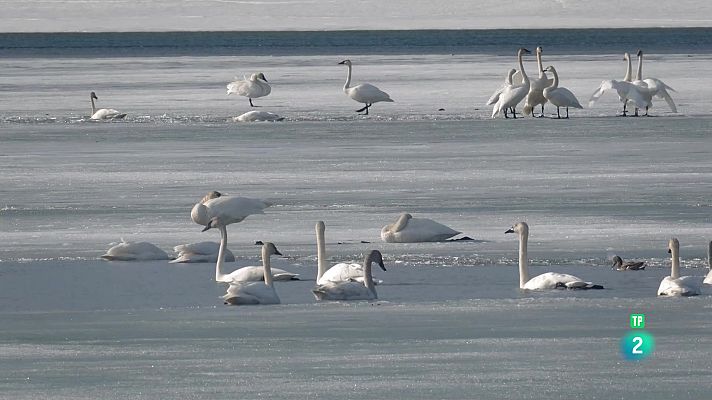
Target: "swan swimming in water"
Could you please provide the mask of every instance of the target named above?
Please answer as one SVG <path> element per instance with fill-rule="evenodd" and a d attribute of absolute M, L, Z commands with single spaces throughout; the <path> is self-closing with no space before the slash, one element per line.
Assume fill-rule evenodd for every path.
<path fill-rule="evenodd" d="M 227 84 L 227 94 L 237 94 L 248 98 L 251 107 L 258 107 L 253 104 L 252 99 L 266 96 L 271 93 L 271 88 L 264 74 L 260 72 L 252 74 L 249 78 L 244 78 L 244 80 L 236 80 Z"/>
<path fill-rule="evenodd" d="M 672 98 L 668 92 L 668 90 L 675 92 L 675 90 L 660 80 L 655 78 L 650 78 L 642 79 L 642 72 L 643 54 L 642 50 L 638 50 L 637 54 L 638 58 L 638 67 L 635 81 L 633 81 L 633 84 L 641 88 L 641 90 L 646 96 L 649 106 L 646 106 L 646 111 L 645 116 L 648 116 L 648 108 L 652 106 L 652 98 L 654 97 L 663 98 L 670 108 L 673 113 L 677 112 L 676 106 Z M 635 111 L 635 116 L 639 116 L 637 107 Z"/>
<path fill-rule="evenodd" d="M 627 116 L 627 103 L 630 101 L 634 103 L 637 108 L 644 108 L 649 106 L 650 102 L 646 99 L 647 95 L 637 86 L 632 83 L 632 68 L 629 53 L 624 53 L 624 61 L 627 61 L 627 68 L 625 76 L 622 81 L 612 80 L 606 80 L 602 81 L 599 87 L 594 92 L 589 100 L 589 107 L 593 107 L 594 103 L 606 92 L 611 90 L 615 90 L 619 96 L 619 100 L 623 103 L 623 111 L 622 116 Z"/>
<path fill-rule="evenodd" d="M 407 213 L 402 213 L 395 223 L 384 226 L 381 231 L 381 238 L 384 242 L 395 243 L 437 242 L 446 240 L 461 233 L 460 232 L 427 218 L 413 218 L 411 214 Z"/>
<path fill-rule="evenodd" d="M 559 78 L 556 70 L 553 66 L 549 66 L 544 70 L 553 73 L 553 83 L 548 87 L 543 90 L 543 96 L 550 102 L 557 107 L 557 118 L 561 119 L 560 112 L 560 107 L 566 107 L 566 119 L 569 119 L 569 107 L 581 109 L 583 108 L 573 93 L 566 88 L 558 86 L 559 82 Z"/>
<path fill-rule="evenodd" d="M 106 254 L 102 255 L 101 258 L 111 261 L 138 261 L 161 260 L 166 260 L 170 259 L 168 254 L 153 244 L 148 242 L 130 242 L 126 241 L 122 238 L 122 242 L 114 246 L 107 250 Z"/>
<path fill-rule="evenodd" d="M 325 284 L 338 282 L 355 281 L 363 283 L 365 279 L 364 277 L 365 273 L 363 265 L 356 263 L 339 263 L 334 265 L 330 268 L 327 267 L 325 243 L 325 225 L 323 221 L 318 221 L 315 227 L 317 242 L 317 261 L 318 265 L 316 282 L 319 284 Z M 381 283 L 377 280 L 374 280 L 374 284 Z"/>
<path fill-rule="evenodd" d="M 492 118 L 496 118 L 499 113 L 511 109 L 513 114 L 513 118 L 516 118 L 516 106 L 528 95 L 530 88 L 530 81 L 524 69 L 523 62 L 523 55 L 531 52 L 524 48 L 520 48 L 517 53 L 519 65 L 519 70 L 522 75 L 522 84 L 518 86 L 513 86 L 509 88 L 505 88 L 500 95 L 499 99 L 493 108 Z M 504 118 L 507 118 L 506 113 Z"/>
<path fill-rule="evenodd" d="M 98 109 L 96 108 L 94 100 L 99 98 L 96 96 L 95 92 L 91 92 L 90 95 L 91 106 L 92 110 L 90 119 L 94 120 L 117 119 L 121 119 L 125 117 L 127 113 L 121 113 L 114 109 L 105 109 L 107 108 Z"/>
<path fill-rule="evenodd" d="M 541 113 L 538 117 L 544 117 L 544 106 L 548 99 L 544 96 L 543 92 L 545 88 L 549 87 L 553 84 L 553 80 L 548 78 L 543 67 L 541 56 L 543 50 L 541 46 L 537 47 L 535 52 L 536 54 L 538 70 L 539 74 L 538 78 L 530 78 L 530 89 L 526 97 L 526 100 L 523 109 L 523 114 L 528 115 L 532 114 L 537 105 L 541 105 Z"/>
<path fill-rule="evenodd" d="M 531 290 L 571 289 L 603 289 L 603 286 L 584 281 L 580 278 L 567 274 L 548 272 L 529 279 L 527 250 L 528 234 L 529 230 L 528 225 L 524 222 L 519 222 L 504 233 L 517 233 L 519 237 L 519 275 L 520 281 L 519 285 L 520 289 Z"/>
<path fill-rule="evenodd" d="M 378 298 L 375 285 L 372 276 L 372 263 L 377 263 L 382 270 L 387 271 L 383 263 L 382 254 L 377 250 L 373 250 L 365 256 L 363 264 L 364 276 L 364 282 L 362 283 L 356 281 L 334 282 L 328 282 L 324 284 L 319 284 L 312 289 L 312 292 L 318 301 L 329 300 L 373 300 Z"/>
<path fill-rule="evenodd" d="M 194 263 L 217 262 L 219 250 L 219 243 L 208 241 L 179 245 L 174 247 L 174 251 L 178 254 L 177 258 L 171 261 L 171 263 Z M 225 248 L 225 262 L 234 262 L 235 258 L 232 252 Z"/>
<path fill-rule="evenodd" d="M 624 262 L 621 257 L 616 255 L 612 258 L 614 263 L 612 267 L 620 271 L 633 270 L 637 271 L 638 270 L 644 270 L 646 266 L 645 261 L 630 261 Z"/>
<path fill-rule="evenodd" d="M 347 96 L 356 101 L 366 105 L 362 108 L 355 111 L 360 113 L 360 112 L 365 111 L 365 115 L 369 115 L 369 109 L 373 103 L 380 102 L 394 102 L 387 93 L 384 92 L 375 86 L 368 83 L 360 84 L 352 87 L 350 86 L 352 73 L 352 62 L 348 59 L 338 63 L 338 64 L 347 66 L 348 68 L 347 78 L 343 90 Z"/>
<path fill-rule="evenodd" d="M 273 285 L 273 280 L 271 270 L 270 255 L 282 255 L 273 243 L 264 241 L 261 252 L 263 263 L 263 282 L 232 282 L 228 288 L 227 293 L 222 297 L 226 304 L 235 305 L 256 305 L 279 304 L 280 300 Z M 216 281 L 220 271 L 216 265 Z M 223 225 L 220 229 L 224 229 Z"/>
<path fill-rule="evenodd" d="M 250 111 L 233 118 L 234 121 L 239 122 L 251 122 L 274 121 L 281 121 L 285 118 L 274 113 L 263 111 Z"/>
<path fill-rule="evenodd" d="M 657 294 L 659 296 L 673 296 L 677 297 L 681 296 L 685 297 L 699 295 L 701 291 L 702 277 L 688 276 L 679 276 L 680 263 L 679 258 L 679 242 L 677 238 L 670 238 L 668 245 L 668 251 L 671 255 L 671 275 L 665 277 L 661 282 Z"/>

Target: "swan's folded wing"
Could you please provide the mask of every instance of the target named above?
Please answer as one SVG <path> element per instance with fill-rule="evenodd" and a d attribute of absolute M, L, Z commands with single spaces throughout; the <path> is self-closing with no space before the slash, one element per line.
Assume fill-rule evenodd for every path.
<path fill-rule="evenodd" d="M 494 105 L 498 101 L 501 94 L 504 89 L 505 89 L 506 85 L 502 85 L 501 87 L 496 90 L 495 91 L 490 97 L 487 102 L 486 105 Z"/>

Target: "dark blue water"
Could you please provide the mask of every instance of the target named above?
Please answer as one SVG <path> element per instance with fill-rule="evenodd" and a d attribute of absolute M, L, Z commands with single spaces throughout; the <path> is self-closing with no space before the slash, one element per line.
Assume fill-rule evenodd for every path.
<path fill-rule="evenodd" d="M 511 54 L 511 48 L 544 46 L 548 54 L 610 54 L 643 47 L 648 53 L 688 53 L 695 54 L 712 52 L 712 28 L 638 28 L 634 29 L 538 29 L 516 30 L 428 30 L 340 31 L 260 32 L 170 32 L 78 33 L 0 33 L 0 57 L 45 57 L 49 56 L 72 57 L 131 56 L 229 55 L 233 56 L 260 55 L 405 54 Z"/>

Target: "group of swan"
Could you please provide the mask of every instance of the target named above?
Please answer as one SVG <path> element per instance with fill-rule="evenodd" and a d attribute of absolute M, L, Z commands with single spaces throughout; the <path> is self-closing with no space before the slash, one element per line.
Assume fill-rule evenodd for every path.
<path fill-rule="evenodd" d="M 507 73 L 504 85 L 494 92 L 488 101 L 487 105 L 494 104 L 491 118 L 495 118 L 501 113 L 505 118 L 509 118 L 508 111 L 512 113 L 513 118 L 516 118 L 516 107 L 521 101 L 525 101 L 523 112 L 526 115 L 532 114 L 536 106 L 541 106 L 541 113 L 539 117 L 544 117 L 544 104 L 550 102 L 557 107 L 557 118 L 561 118 L 559 107 L 566 107 L 566 118 L 569 117 L 568 108 L 583 108 L 573 93 L 566 88 L 559 86 L 559 79 L 556 69 L 552 66 L 548 66 L 545 70 L 542 65 L 541 55 L 543 51 L 542 47 L 537 47 L 536 52 L 539 78 L 530 79 L 526 73 L 523 63 L 523 56 L 531 52 L 524 48 L 520 48 L 517 53 L 521 83 L 515 84 L 513 76 L 518 73 L 511 68 Z M 549 79 L 545 72 L 551 72 L 554 79 Z"/>
<path fill-rule="evenodd" d="M 627 117 L 627 106 L 629 102 L 635 104 L 635 111 L 634 115 L 638 116 L 638 109 L 645 109 L 648 116 L 648 110 L 652 105 L 652 101 L 653 97 L 663 98 L 666 101 L 672 112 L 677 113 L 677 108 L 668 90 L 675 92 L 675 90 L 657 78 L 649 78 L 643 79 L 642 73 L 643 55 L 642 50 L 638 50 L 637 54 L 638 58 L 638 67 L 635 81 L 632 78 L 632 61 L 629 53 L 624 53 L 624 60 L 627 64 L 626 73 L 622 81 L 612 80 L 604 80 L 596 91 L 594 92 L 589 101 L 589 107 L 592 107 L 597 100 L 607 91 L 614 90 L 618 93 L 619 99 L 623 104 L 623 110 L 622 115 Z"/>

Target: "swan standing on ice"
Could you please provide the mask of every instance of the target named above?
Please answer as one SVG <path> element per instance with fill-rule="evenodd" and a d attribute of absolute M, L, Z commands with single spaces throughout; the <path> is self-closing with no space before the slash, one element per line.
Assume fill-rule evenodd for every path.
<path fill-rule="evenodd" d="M 235 305 L 254 305 L 279 304 L 280 300 L 274 288 L 270 259 L 270 255 L 282 255 L 273 243 L 269 242 L 264 242 L 261 253 L 263 264 L 262 270 L 263 274 L 263 282 L 231 282 L 226 294 L 222 297 L 226 304 Z M 216 281 L 219 274 L 219 263 L 216 267 Z"/>
<path fill-rule="evenodd" d="M 644 116 L 648 116 L 648 108 L 652 106 L 652 98 L 654 97 L 663 98 L 670 108 L 673 113 L 677 113 L 676 105 L 667 90 L 675 92 L 675 90 L 660 80 L 655 78 L 650 78 L 642 79 L 642 72 L 643 54 L 642 50 L 638 50 L 637 54 L 638 58 L 638 67 L 636 76 L 636 80 L 632 83 L 641 88 L 641 91 L 647 95 L 646 99 L 650 105 L 645 107 L 646 112 Z M 635 111 L 635 116 L 639 116 L 637 107 Z"/>
<path fill-rule="evenodd" d="M 519 222 L 504 233 L 517 233 L 519 237 L 519 275 L 520 281 L 519 285 L 520 289 L 531 290 L 570 289 L 603 289 L 603 286 L 584 281 L 580 278 L 567 274 L 548 272 L 529 279 L 527 250 L 528 234 L 529 230 L 528 225 L 524 222 Z"/>
<path fill-rule="evenodd" d="M 556 69 L 552 66 L 549 66 L 544 70 L 553 73 L 553 83 L 548 87 L 543 90 L 543 96 L 550 102 L 557 107 L 557 118 L 561 119 L 560 112 L 560 107 L 566 107 L 566 119 L 570 118 L 568 113 L 569 107 L 581 109 L 583 108 L 573 93 L 566 88 L 558 86 L 559 80 Z"/>
<path fill-rule="evenodd" d="M 703 283 L 705 284 L 712 285 L 712 242 L 711 240 L 708 244 L 708 267 L 710 270 L 705 278 Z"/>
<path fill-rule="evenodd" d="M 273 121 L 281 121 L 285 118 L 271 112 L 263 111 L 250 111 L 233 118 L 234 121 L 239 122 L 250 122 Z"/>
<path fill-rule="evenodd" d="M 618 93 L 619 99 L 623 104 L 623 111 L 622 116 L 627 116 L 627 103 L 630 101 L 634 103 L 637 108 L 644 108 L 649 106 L 650 102 L 646 100 L 647 96 L 641 89 L 632 83 L 632 68 L 629 53 L 624 53 L 624 61 L 627 61 L 627 68 L 625 76 L 622 81 L 612 80 L 606 80 L 602 81 L 600 86 L 594 92 L 589 100 L 589 108 L 593 106 L 596 101 L 607 91 L 614 90 Z"/>
<path fill-rule="evenodd" d="M 168 254 L 153 244 L 148 242 L 128 242 L 121 238 L 122 242 L 114 246 L 107 250 L 106 254 L 102 255 L 101 258 L 111 261 L 138 261 L 161 260 L 166 260 L 170 259 Z"/>
<path fill-rule="evenodd" d="M 646 265 L 645 261 L 630 261 L 624 262 L 621 257 L 616 255 L 612 258 L 614 263 L 612 267 L 620 271 L 633 270 L 645 270 Z"/>
<path fill-rule="evenodd" d="M 389 95 L 378 88 L 368 83 L 364 83 L 356 86 L 350 87 L 352 72 L 352 62 L 348 59 L 338 63 L 340 65 L 342 64 L 347 66 L 348 68 L 347 78 L 343 90 L 347 96 L 356 101 L 366 105 L 362 108 L 355 111 L 360 112 L 365 111 L 364 115 L 368 115 L 370 106 L 374 103 L 379 102 L 394 102 Z"/>
<path fill-rule="evenodd" d="M 318 284 L 312 291 L 315 297 L 318 301 L 329 300 L 373 300 L 378 298 L 375 285 L 372 276 L 372 263 L 377 263 L 383 271 L 387 271 L 383 263 L 382 254 L 377 250 L 373 250 L 365 256 L 363 264 L 364 276 L 364 283 L 360 283 L 356 281 L 334 282 L 328 282 L 324 284 Z"/>
<path fill-rule="evenodd" d="M 662 280 L 657 293 L 658 296 L 692 296 L 699 295 L 703 277 L 685 276 L 679 277 L 680 272 L 679 249 L 679 242 L 677 238 L 670 238 L 668 245 L 668 251 L 671 255 L 671 260 L 672 264 L 671 271 L 671 275 L 666 277 Z"/>
<path fill-rule="evenodd" d="M 517 55 L 518 55 L 519 69 L 522 75 L 522 85 L 517 86 L 513 86 L 502 91 L 497 102 L 493 107 L 492 118 L 496 118 L 499 113 L 512 108 L 513 117 L 516 119 L 516 105 L 520 103 L 527 95 L 530 89 L 530 81 L 524 69 L 523 62 L 523 55 L 531 52 L 524 48 L 519 48 Z M 504 118 L 508 118 L 506 114 Z"/>
<path fill-rule="evenodd" d="M 543 93 L 544 89 L 552 85 L 553 81 L 547 76 L 543 68 L 541 56 L 543 50 L 540 46 L 536 48 L 536 54 L 538 70 L 539 74 L 538 78 L 534 78 L 530 79 L 530 89 L 527 95 L 523 111 L 525 115 L 533 114 L 534 109 L 537 105 L 541 105 L 541 113 L 538 117 L 544 117 L 544 105 L 548 100 Z"/>
<path fill-rule="evenodd" d="M 510 69 L 507 74 L 503 85 L 495 91 L 487 101 L 486 105 L 493 105 L 497 103 L 502 92 L 510 89 L 514 86 L 512 79 L 515 73 L 516 73 L 516 69 Z M 504 113 L 506 119 L 508 110 L 506 109 L 503 111 Z"/>
<path fill-rule="evenodd" d="M 258 107 L 253 104 L 252 99 L 266 96 L 271 93 L 271 88 L 264 74 L 260 72 L 252 74 L 249 78 L 244 78 L 244 80 L 236 80 L 227 84 L 227 94 L 237 94 L 241 96 L 248 97 L 249 101 L 251 107 Z"/>
<path fill-rule="evenodd" d="M 334 265 L 330 268 L 327 267 L 325 243 L 325 225 L 323 221 L 318 221 L 315 227 L 317 242 L 317 261 L 318 265 L 317 274 L 317 284 L 322 285 L 332 283 L 351 281 L 356 281 L 360 283 L 364 283 L 365 270 L 362 264 L 354 263 L 339 263 Z M 374 280 L 374 284 L 378 284 L 377 280 Z"/>
<path fill-rule="evenodd" d="M 411 214 L 407 213 L 402 213 L 395 223 L 384 226 L 381 231 L 381 239 L 386 242 L 393 243 L 440 242 L 462 233 L 460 232 L 427 218 L 413 218 Z"/>
<path fill-rule="evenodd" d="M 98 109 L 96 108 L 94 100 L 98 100 L 98 98 L 95 93 L 96 92 L 91 92 L 90 95 L 91 106 L 92 110 L 90 119 L 94 120 L 115 119 L 121 119 L 125 117 L 127 113 L 121 113 L 114 109 L 105 109 L 107 108 Z"/>
<path fill-rule="evenodd" d="M 174 247 L 174 251 L 178 254 L 177 258 L 171 261 L 171 263 L 194 263 L 217 262 L 219 250 L 219 243 L 208 241 L 179 245 Z M 235 258 L 232 252 L 225 248 L 225 261 L 230 262 L 234 262 Z"/>

